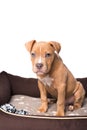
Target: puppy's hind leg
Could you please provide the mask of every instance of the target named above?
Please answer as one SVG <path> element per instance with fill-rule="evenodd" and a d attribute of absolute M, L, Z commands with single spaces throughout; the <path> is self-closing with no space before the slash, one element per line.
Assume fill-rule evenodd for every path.
<path fill-rule="evenodd" d="M 77 81 L 77 88 L 76 86 L 77 89 L 75 93 L 74 94 L 74 105 L 69 107 L 69 110 L 75 110 L 79 108 L 81 108 L 82 105 L 84 100 L 85 95 L 85 91 L 81 83 Z"/>

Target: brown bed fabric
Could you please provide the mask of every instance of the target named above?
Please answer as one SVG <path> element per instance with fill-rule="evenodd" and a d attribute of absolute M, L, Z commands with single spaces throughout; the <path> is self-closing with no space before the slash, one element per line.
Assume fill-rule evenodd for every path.
<path fill-rule="evenodd" d="M 9 114 L 6 113 L 0 110 L 0 130 L 78 130 L 76 129 L 83 130 L 83 129 L 86 130 L 87 128 L 87 117 L 59 117 L 54 119 L 53 117 L 48 117 L 48 118 L 41 116 L 35 116 L 27 117 L 17 116 Z M 39 97 L 39 93 L 37 85 L 37 79 L 29 78 L 25 78 L 18 76 L 12 75 L 8 73 L 4 72 L 1 72 L 0 75 L 0 105 L 1 105 L 8 102 L 10 99 L 12 95 L 19 94 L 28 95 L 34 97 Z M 81 81 L 86 91 L 86 97 L 87 95 L 87 78 L 78 78 L 77 80 Z M 49 95 L 48 95 L 49 97 L 51 96 Z"/>
<path fill-rule="evenodd" d="M 9 80 L 8 80 L 6 75 L 3 73 L 1 73 L 0 76 L 0 105 L 4 104 L 4 103 L 8 102 L 11 97 L 11 90 Z"/>
<path fill-rule="evenodd" d="M 81 82 L 83 84 L 84 88 L 86 91 L 86 95 L 85 95 L 87 98 L 87 78 L 77 78 L 77 80 Z"/>

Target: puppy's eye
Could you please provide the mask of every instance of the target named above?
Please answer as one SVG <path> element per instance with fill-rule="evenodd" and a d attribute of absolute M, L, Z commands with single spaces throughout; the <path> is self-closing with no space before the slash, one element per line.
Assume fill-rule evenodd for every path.
<path fill-rule="evenodd" d="M 52 54 L 48 53 L 44 56 L 46 57 L 50 57 L 51 55 Z"/>
<path fill-rule="evenodd" d="M 33 57 L 35 57 L 35 53 L 32 52 L 31 55 Z"/>

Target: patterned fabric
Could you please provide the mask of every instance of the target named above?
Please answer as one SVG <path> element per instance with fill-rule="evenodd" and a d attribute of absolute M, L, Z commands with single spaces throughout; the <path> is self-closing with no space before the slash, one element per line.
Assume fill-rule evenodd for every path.
<path fill-rule="evenodd" d="M 6 112 L 9 112 L 15 114 L 25 115 L 29 115 L 28 112 L 21 109 L 22 110 L 17 110 L 16 107 L 9 103 L 7 103 L 5 104 L 0 106 L 0 108 Z"/>

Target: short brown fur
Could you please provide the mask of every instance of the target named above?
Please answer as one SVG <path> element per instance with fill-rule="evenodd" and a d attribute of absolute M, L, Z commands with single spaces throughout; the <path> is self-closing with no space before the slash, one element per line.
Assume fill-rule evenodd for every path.
<path fill-rule="evenodd" d="M 31 54 L 31 58 L 32 62 L 33 70 L 37 75 L 38 81 L 38 86 L 40 91 L 41 101 L 42 103 L 39 109 L 40 112 L 46 112 L 48 108 L 47 92 L 48 92 L 54 97 L 57 99 L 57 109 L 56 116 L 64 116 L 65 114 L 64 109 L 65 111 L 65 104 L 66 100 L 72 97 L 73 97 L 73 102 L 74 100 L 73 106 L 71 106 L 70 105 L 69 110 L 72 110 L 77 109 L 81 107 L 84 99 L 85 93 L 85 91 L 81 83 L 76 80 L 72 74 L 64 64 L 60 56 L 59 55 L 60 49 L 61 51 L 61 47 L 60 43 L 52 41 L 50 42 L 37 42 L 34 40 L 32 40 L 25 44 L 26 48 L 30 53 Z"/>

